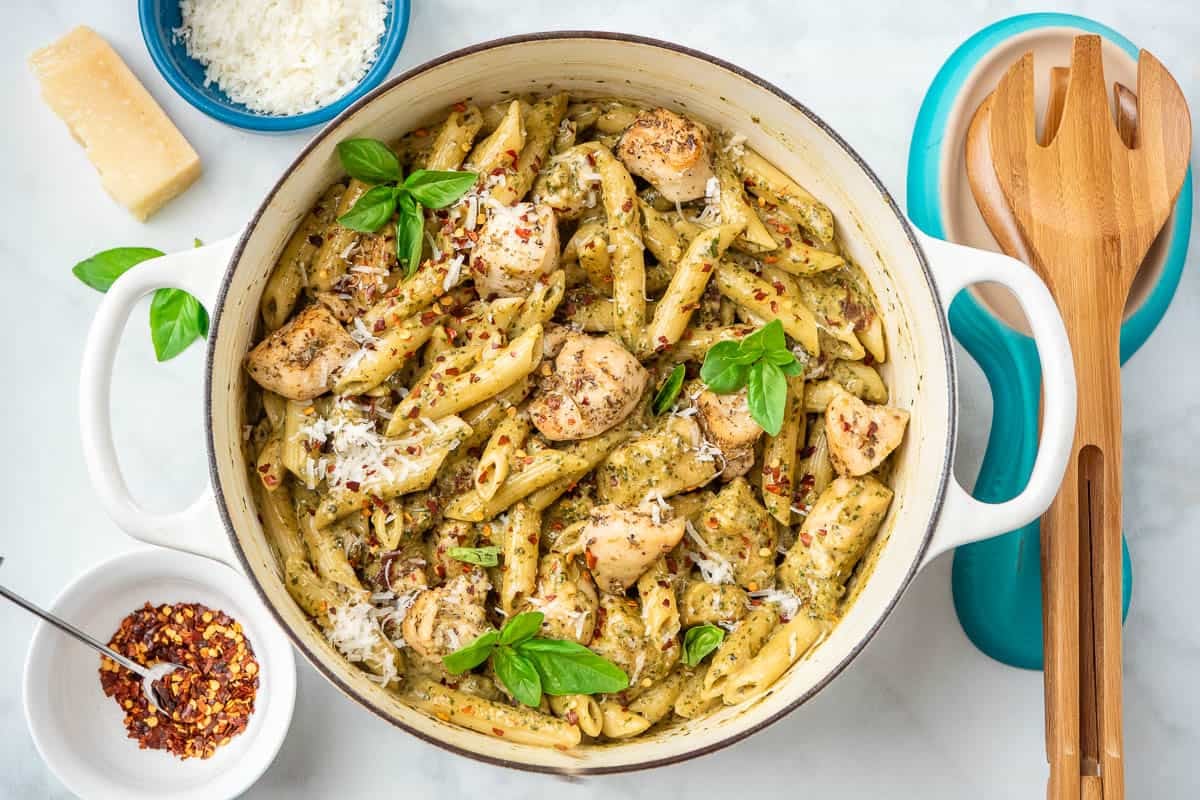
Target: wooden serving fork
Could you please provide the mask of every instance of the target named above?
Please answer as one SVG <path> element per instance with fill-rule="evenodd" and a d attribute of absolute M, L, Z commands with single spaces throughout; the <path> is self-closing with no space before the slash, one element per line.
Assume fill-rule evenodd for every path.
<path fill-rule="evenodd" d="M 1121 718 L 1121 426 L 1119 331 L 1124 305 L 1136 271 L 1172 209 L 1188 168 L 1192 128 L 1186 102 L 1175 80 L 1149 52 L 1140 52 L 1135 112 L 1127 108 L 1132 98 L 1118 91 L 1118 101 L 1127 105 L 1119 132 L 1109 108 L 1098 35 L 1076 37 L 1060 118 L 1047 145 L 1036 140 L 1032 53 L 1011 66 L 992 96 L 988 136 L 995 174 L 1027 250 L 1029 261 L 1056 296 L 1075 356 L 1079 403 L 1073 455 L 1057 499 L 1042 521 L 1047 748 L 1050 771 L 1048 798 L 1122 798 L 1124 791 Z M 1121 139 L 1132 132 L 1132 147 Z"/>

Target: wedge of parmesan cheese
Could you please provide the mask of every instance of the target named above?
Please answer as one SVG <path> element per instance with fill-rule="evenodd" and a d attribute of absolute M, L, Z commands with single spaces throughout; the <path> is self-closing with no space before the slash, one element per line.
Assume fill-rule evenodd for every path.
<path fill-rule="evenodd" d="M 32 54 L 30 64 L 41 85 L 44 101 L 66 124 L 99 173 L 105 190 L 142 222 L 193 183 L 202 169 L 196 152 L 112 47 L 92 29 L 81 26 L 72 30 L 55 43 Z"/>

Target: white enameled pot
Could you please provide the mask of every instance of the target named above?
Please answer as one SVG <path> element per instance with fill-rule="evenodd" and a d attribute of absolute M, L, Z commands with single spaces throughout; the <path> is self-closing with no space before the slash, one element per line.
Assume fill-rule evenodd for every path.
<path fill-rule="evenodd" d="M 513 767 L 578 774 L 630 770 L 686 759 L 734 742 L 794 709 L 822 688 L 866 645 L 923 564 L 950 547 L 1020 527 L 1037 517 L 1051 502 L 1063 474 L 1074 425 L 1075 393 L 1071 356 L 1061 320 L 1048 291 L 1029 269 L 1010 258 L 929 239 L 914 230 L 871 170 L 840 137 L 804 106 L 777 88 L 725 62 L 669 43 L 610 33 L 555 32 L 499 40 L 449 54 L 398 77 L 355 103 L 314 138 L 269 192 L 243 233 L 217 244 L 146 262 L 119 279 L 102 301 L 85 348 L 81 385 L 82 434 L 89 470 L 105 509 L 128 533 L 149 542 L 215 557 L 242 568 L 303 654 L 346 695 L 405 730 L 460 753 Z M 508 92 L 554 90 L 593 95 L 618 95 L 687 111 L 717 127 L 746 134 L 749 144 L 830 205 L 849 255 L 864 268 L 880 300 L 891 356 L 882 368 L 896 405 L 911 410 L 912 420 L 895 468 L 896 497 L 872 555 L 873 572 L 855 591 L 848 612 L 826 641 L 760 698 L 656 735 L 610 746 L 565 752 L 523 746 L 464 730 L 409 708 L 342 659 L 289 596 L 257 517 L 241 447 L 245 374 L 240 365 L 255 332 L 260 295 L 273 264 L 293 227 L 327 185 L 341 176 L 334 145 L 355 135 L 385 139 L 434 120 L 454 101 L 492 102 Z M 151 514 L 138 507 L 124 485 L 112 441 L 109 414 L 111 367 L 124 322 L 137 299 L 161 287 L 180 287 L 199 297 L 212 314 L 206 372 L 206 419 L 212 487 L 189 508 L 174 515 Z M 958 290 L 982 280 L 1005 284 L 1018 297 L 1030 321 L 1045 373 L 1044 420 L 1037 462 L 1026 490 L 1011 502 L 988 506 L 972 499 L 952 477 L 957 418 L 955 365 L 945 310 Z"/>

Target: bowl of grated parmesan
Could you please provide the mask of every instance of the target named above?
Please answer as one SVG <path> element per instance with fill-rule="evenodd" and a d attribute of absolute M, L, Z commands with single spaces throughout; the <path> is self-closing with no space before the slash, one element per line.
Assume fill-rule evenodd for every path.
<path fill-rule="evenodd" d="M 325 123 L 384 80 L 393 65 L 406 37 L 411 0 L 139 0 L 139 22 L 151 57 L 164 78 L 185 100 L 208 116 L 235 127 L 262 133 L 286 133 Z"/>

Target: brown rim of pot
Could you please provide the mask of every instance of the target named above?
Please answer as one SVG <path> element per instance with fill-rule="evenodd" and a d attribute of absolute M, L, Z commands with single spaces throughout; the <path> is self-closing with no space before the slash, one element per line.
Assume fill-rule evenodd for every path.
<path fill-rule="evenodd" d="M 849 144 L 816 114 L 781 88 L 729 62 L 694 49 L 650 37 L 602 31 L 570 30 L 531 33 L 494 39 L 462 48 L 425 62 L 389 80 L 356 101 L 328 123 L 302 149 L 267 194 L 240 237 L 225 271 L 213 310 L 206 361 L 204 408 L 210 479 L 220 515 L 233 548 L 256 593 L 295 646 L 315 668 L 341 692 L 382 719 L 423 740 L 451 752 L 486 763 L 524 771 L 573 776 L 623 773 L 680 763 L 730 746 L 782 719 L 819 692 L 855 659 L 890 615 L 921 565 L 941 512 L 956 447 L 956 371 L 944 309 L 926 259 L 908 221 L 875 173 Z M 233 527 L 219 479 L 212 421 L 214 349 L 222 319 L 222 309 L 233 276 L 233 266 L 239 262 L 249 237 L 284 182 L 294 169 L 339 123 L 392 88 L 432 68 L 474 54 L 511 45 L 562 39 L 596 39 L 650 46 L 702 60 L 756 84 L 792 106 L 837 143 L 866 174 L 900 222 L 919 261 L 937 308 L 948 380 L 948 444 L 934 501 L 919 552 L 881 615 L 862 638 L 828 674 L 782 710 L 747 729 L 710 744 L 677 755 L 616 766 L 574 768 L 569 769 L 511 761 L 455 746 L 412 728 L 375 705 L 342 680 L 298 636 L 267 597 L 241 547 Z"/>

